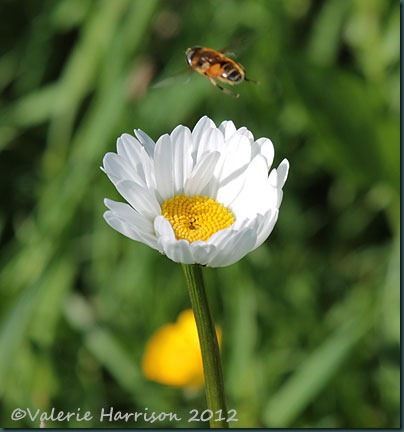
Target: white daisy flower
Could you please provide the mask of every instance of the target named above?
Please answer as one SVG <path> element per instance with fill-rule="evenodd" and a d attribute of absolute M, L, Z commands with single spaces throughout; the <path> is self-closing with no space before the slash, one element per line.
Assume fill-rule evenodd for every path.
<path fill-rule="evenodd" d="M 170 135 L 165 134 L 155 142 L 141 130 L 134 130 L 136 138 L 124 133 L 117 141 L 117 153 L 106 153 L 103 162 L 103 170 L 128 204 L 105 199 L 105 204 L 109 210 L 105 212 L 104 217 L 108 224 L 123 235 L 152 247 L 176 262 L 186 264 L 198 264 L 214 267 L 221 267 L 231 265 L 262 244 L 268 237 L 276 222 L 289 167 L 289 162 L 285 158 L 277 169 L 270 170 L 274 156 L 273 143 L 267 138 L 254 139 L 253 134 L 244 127 L 237 129 L 232 121 L 224 121 L 217 128 L 212 120 L 204 116 L 198 122 L 192 131 L 181 125 L 175 128 Z"/>

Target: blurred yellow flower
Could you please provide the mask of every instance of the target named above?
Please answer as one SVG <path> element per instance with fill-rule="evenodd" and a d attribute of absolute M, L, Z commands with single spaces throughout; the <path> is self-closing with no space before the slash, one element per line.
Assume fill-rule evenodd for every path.
<path fill-rule="evenodd" d="M 180 313 L 175 323 L 166 324 L 156 331 L 147 344 L 142 363 L 143 374 L 149 379 L 163 384 L 180 387 L 201 387 L 204 382 L 203 368 L 198 336 L 194 315 L 192 309 L 188 309 Z M 216 326 L 216 332 L 220 343 L 220 330 Z"/>

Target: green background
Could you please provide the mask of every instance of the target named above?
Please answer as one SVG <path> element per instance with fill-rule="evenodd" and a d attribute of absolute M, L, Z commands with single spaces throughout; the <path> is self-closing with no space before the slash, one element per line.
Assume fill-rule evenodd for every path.
<path fill-rule="evenodd" d="M 131 241 L 109 228 L 103 219 L 103 197 L 122 200 L 99 167 L 106 151 L 114 151 L 117 136 L 139 127 L 155 139 L 180 124 L 192 127 L 202 115 L 209 115 L 217 124 L 227 119 L 275 142 L 275 167 L 286 156 L 291 166 L 278 222 L 267 242 L 234 266 L 204 271 L 214 318 L 223 330 L 223 361 L 228 407 L 237 410 L 238 427 L 385 428 L 399 426 L 399 179 L 399 75 L 400 3 L 393 0 L 198 0 L 43 0 L 5 0 L 0 3 L 1 30 L 0 87 L 0 195 L 1 199 L 0 310 L 0 427 L 38 427 L 39 421 L 11 421 L 10 414 L 16 407 L 45 410 L 93 412 L 92 422 L 48 422 L 47 427 L 207 427 L 202 423 L 97 422 L 99 410 L 113 406 L 124 413 L 138 411 L 177 412 L 186 420 L 189 409 L 205 410 L 204 392 L 192 393 L 150 382 L 142 374 L 140 365 L 146 342 L 158 327 L 173 320 L 190 305 L 180 266 L 143 245 Z M 258 84 L 246 82 L 234 89 L 241 95 L 236 99 L 215 89 L 208 80 L 197 74 L 182 74 L 185 48 L 196 45 L 230 49 Z"/>

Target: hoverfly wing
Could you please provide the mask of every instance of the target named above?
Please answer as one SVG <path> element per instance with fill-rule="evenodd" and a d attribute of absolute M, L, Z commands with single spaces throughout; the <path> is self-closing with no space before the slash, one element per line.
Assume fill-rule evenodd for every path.
<path fill-rule="evenodd" d="M 190 81 L 191 77 L 191 71 L 189 67 L 187 67 L 174 73 L 164 78 L 160 79 L 159 79 L 153 84 L 149 87 L 154 89 L 163 88 L 177 84 L 186 84 Z"/>

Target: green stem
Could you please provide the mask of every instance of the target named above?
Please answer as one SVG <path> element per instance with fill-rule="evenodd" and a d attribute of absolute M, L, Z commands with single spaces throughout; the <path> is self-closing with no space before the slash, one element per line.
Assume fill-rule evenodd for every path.
<path fill-rule="evenodd" d="M 203 363 L 205 382 L 205 389 L 207 401 L 207 405 L 213 414 L 210 424 L 210 428 L 228 428 L 230 424 L 226 421 L 227 413 L 224 392 L 224 384 L 218 343 L 214 323 L 211 316 L 207 299 L 203 280 L 201 267 L 197 265 L 187 265 L 183 264 L 182 266 L 185 276 L 198 331 Z"/>

